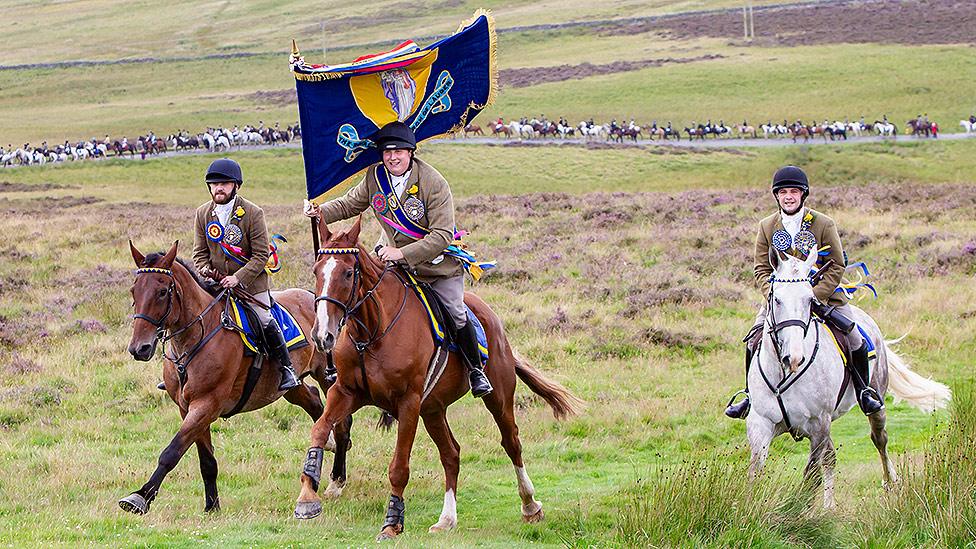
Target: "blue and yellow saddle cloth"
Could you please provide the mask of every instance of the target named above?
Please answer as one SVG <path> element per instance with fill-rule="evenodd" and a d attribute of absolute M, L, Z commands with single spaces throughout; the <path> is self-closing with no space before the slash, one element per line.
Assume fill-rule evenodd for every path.
<path fill-rule="evenodd" d="M 442 345 L 445 336 L 444 330 L 439 321 L 428 298 L 412 275 L 407 272 L 407 275 L 413 283 L 412 287 L 416 293 L 424 307 L 431 326 L 432 337 L 436 345 Z M 486 364 L 489 357 L 488 353 L 486 333 L 480 321 L 465 303 L 465 309 L 468 321 L 475 327 L 482 364 Z M 451 342 L 448 346 L 449 351 L 460 352 L 455 342 Z"/>
<path fill-rule="evenodd" d="M 272 303 L 271 314 L 281 328 L 285 340 L 290 351 L 304 347 L 308 345 L 307 339 L 300 326 L 288 310 L 276 302 Z M 261 337 L 256 335 L 256 327 L 252 325 L 251 320 L 245 312 L 245 305 L 233 297 L 228 297 L 230 303 L 231 317 L 239 331 L 247 354 L 253 354 L 258 352 L 258 341 Z"/>

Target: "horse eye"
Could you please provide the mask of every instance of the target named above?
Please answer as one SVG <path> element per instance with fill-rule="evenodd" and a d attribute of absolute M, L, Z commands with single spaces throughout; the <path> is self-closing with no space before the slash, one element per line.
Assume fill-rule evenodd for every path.
<path fill-rule="evenodd" d="M 782 303 L 780 299 L 776 297 L 774 297 L 774 304 L 778 306 L 778 305 L 782 305 Z"/>
<path fill-rule="evenodd" d="M 162 289 L 160 289 L 157 293 L 158 298 L 161 299 L 165 298 L 167 293 L 166 290 Z"/>
<path fill-rule="evenodd" d="M 344 275 L 346 279 L 351 279 L 353 275 L 353 271 L 350 269 L 349 269 L 345 271 Z"/>

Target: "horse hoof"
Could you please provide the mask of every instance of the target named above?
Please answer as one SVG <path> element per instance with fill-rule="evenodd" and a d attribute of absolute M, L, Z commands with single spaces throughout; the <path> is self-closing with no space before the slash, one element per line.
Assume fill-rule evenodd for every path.
<path fill-rule="evenodd" d="M 383 528 L 376 538 L 377 542 L 385 541 L 395 539 L 399 534 L 396 528 L 392 526 L 388 526 Z"/>
<path fill-rule="evenodd" d="M 340 482 L 332 480 L 326 490 L 322 494 L 322 498 L 333 499 L 338 499 L 341 495 L 344 488 L 345 482 Z"/>
<path fill-rule="evenodd" d="M 535 513 L 527 515 L 522 516 L 523 521 L 527 523 L 537 523 L 543 521 L 545 515 L 541 504 L 539 508 Z"/>
<path fill-rule="evenodd" d="M 305 520 L 317 517 L 322 513 L 322 506 L 320 501 L 313 501 L 311 502 L 298 502 L 295 509 L 294 516 L 296 519 Z"/>
<path fill-rule="evenodd" d="M 456 527 L 456 523 L 452 521 L 447 521 L 442 519 L 442 520 L 435 524 L 429 527 L 428 532 L 436 534 L 451 531 Z"/>
<path fill-rule="evenodd" d="M 219 498 L 211 504 L 204 508 L 205 513 L 215 513 L 220 511 L 220 507 Z"/>
<path fill-rule="evenodd" d="M 143 496 L 137 493 L 133 493 L 119 500 L 118 504 L 122 510 L 136 514 L 146 514 L 149 509 L 149 504 Z"/>

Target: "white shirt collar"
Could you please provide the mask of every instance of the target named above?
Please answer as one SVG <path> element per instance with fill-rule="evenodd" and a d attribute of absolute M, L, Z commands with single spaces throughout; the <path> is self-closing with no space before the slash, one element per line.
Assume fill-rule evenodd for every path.
<path fill-rule="evenodd" d="M 215 212 L 221 225 L 226 226 L 230 219 L 236 200 L 236 199 L 231 200 L 226 204 L 215 204 L 214 212 Z"/>
<path fill-rule="evenodd" d="M 781 217 L 784 228 L 793 238 L 799 232 L 806 209 L 801 207 L 796 213 L 789 215 L 781 210 Z"/>
<path fill-rule="evenodd" d="M 410 176 L 412 170 L 407 170 L 403 175 L 397 176 L 390 174 L 390 179 L 393 186 L 394 192 L 397 197 L 401 196 L 405 188 L 406 183 Z"/>

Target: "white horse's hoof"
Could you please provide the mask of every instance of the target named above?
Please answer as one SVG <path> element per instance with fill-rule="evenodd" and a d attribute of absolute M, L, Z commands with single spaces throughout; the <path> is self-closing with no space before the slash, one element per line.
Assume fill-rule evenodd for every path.
<path fill-rule="evenodd" d="M 438 533 L 447 532 L 452 530 L 456 528 L 456 521 L 443 518 L 441 518 L 437 523 L 429 527 L 429 533 Z"/>

